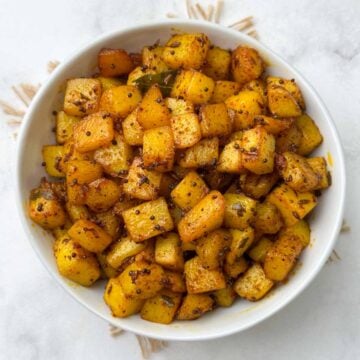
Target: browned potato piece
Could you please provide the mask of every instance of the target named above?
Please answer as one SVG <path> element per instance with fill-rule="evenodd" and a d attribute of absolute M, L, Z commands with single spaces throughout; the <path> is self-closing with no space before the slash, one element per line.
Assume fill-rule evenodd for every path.
<path fill-rule="evenodd" d="M 113 316 L 121 318 L 124 318 L 140 312 L 140 311 L 144 304 L 144 300 L 131 298 L 126 296 L 123 290 L 118 278 L 113 278 L 108 281 L 104 294 L 104 300 L 111 310 Z"/>
<path fill-rule="evenodd" d="M 226 261 L 230 266 L 236 263 L 238 259 L 242 257 L 252 244 L 254 241 L 254 229 L 250 227 L 241 230 L 239 229 L 231 229 L 229 230 L 232 237 L 229 254 L 227 254 Z"/>
<path fill-rule="evenodd" d="M 144 130 L 164 126 L 170 125 L 170 114 L 168 109 L 163 99 L 162 94 L 158 85 L 154 84 L 146 93 L 143 99 L 140 104 L 137 114 L 137 120 Z"/>
<path fill-rule="evenodd" d="M 145 169 L 143 162 L 140 157 L 135 157 L 129 171 L 126 181 L 123 186 L 124 193 L 133 198 L 144 200 L 151 200 L 155 199 L 158 195 L 162 174 L 157 172 Z"/>
<path fill-rule="evenodd" d="M 54 145 L 45 145 L 47 146 L 43 146 L 42 151 L 43 160 L 45 164 L 45 168 L 47 173 L 51 176 L 56 177 L 65 177 L 65 173 L 62 171 L 61 164 L 65 154 L 65 151 L 64 146 Z"/>
<path fill-rule="evenodd" d="M 308 163 L 317 176 L 319 181 L 317 186 L 316 186 L 315 190 L 318 190 L 325 189 L 330 186 L 331 181 L 331 177 L 329 171 L 328 171 L 326 162 L 325 158 L 321 157 L 313 157 L 315 158 L 310 158 L 306 159 Z"/>
<path fill-rule="evenodd" d="M 240 277 L 234 284 L 234 289 L 240 297 L 242 297 L 250 301 L 255 301 L 259 300 L 265 296 L 274 285 L 273 281 L 266 277 L 263 269 L 260 264 L 255 263 L 247 270 L 245 274 Z"/>
<path fill-rule="evenodd" d="M 100 276 L 100 268 L 95 256 L 91 253 L 83 248 L 76 242 L 66 235 L 56 240 L 53 247 L 57 266 L 59 273 L 63 276 L 83 286 L 91 286 Z"/>
<path fill-rule="evenodd" d="M 80 116 L 80 117 L 94 113 L 99 110 L 99 105 L 101 94 L 101 84 L 99 80 L 90 78 L 77 78 L 68 80 L 67 83 L 64 100 L 64 110 L 67 115 L 74 116 Z"/>
<path fill-rule="evenodd" d="M 289 227 L 282 229 L 279 235 L 280 237 L 284 236 L 289 237 L 294 237 L 298 238 L 301 243 L 303 248 L 307 247 L 309 245 L 310 241 L 310 227 L 308 223 L 304 220 L 300 220 L 295 224 Z"/>
<path fill-rule="evenodd" d="M 114 138 L 109 145 L 100 148 L 95 151 L 94 156 L 94 160 L 101 165 L 106 173 L 114 177 L 124 175 L 128 171 L 132 161 L 133 157 L 133 151 L 130 145 L 126 143 L 123 135 L 115 133 Z"/>
<path fill-rule="evenodd" d="M 67 217 L 64 224 L 57 227 L 53 229 L 51 229 L 51 232 L 55 239 L 58 239 L 63 236 L 68 234 L 67 233 L 68 229 L 72 226 L 72 223 Z"/>
<path fill-rule="evenodd" d="M 288 129 L 293 123 L 294 122 L 292 118 L 284 118 L 284 119 L 261 115 L 262 116 L 255 116 L 254 119 L 254 124 L 256 125 L 260 125 L 270 134 L 276 135 Z"/>
<path fill-rule="evenodd" d="M 68 201 L 65 205 L 66 209 L 67 212 L 70 218 L 70 219 L 73 223 L 77 221 L 77 220 L 84 219 L 90 220 L 91 216 L 91 215 L 88 209 L 85 205 L 76 205 L 72 204 Z"/>
<path fill-rule="evenodd" d="M 233 112 L 234 122 L 234 129 L 237 130 L 248 129 L 254 125 L 254 116 L 263 114 L 265 109 L 265 104 L 262 97 L 258 92 L 249 90 L 242 90 L 237 94 L 230 97 L 225 100 L 225 103 L 228 109 Z"/>
<path fill-rule="evenodd" d="M 192 102 L 181 99 L 167 97 L 165 100 L 165 104 L 169 109 L 171 113 L 171 116 L 176 116 L 185 114 L 194 113 L 194 106 Z"/>
<path fill-rule="evenodd" d="M 56 197 L 54 193 L 46 189 L 41 188 L 31 190 L 30 197 L 28 208 L 28 213 L 31 219 L 36 223 L 42 227 L 46 229 L 54 229 L 65 224 L 66 220 L 66 216 L 65 212 L 60 203 Z"/>
<path fill-rule="evenodd" d="M 152 46 L 142 48 L 142 64 L 149 69 L 153 70 L 157 73 L 165 72 L 165 71 L 169 70 L 169 68 L 162 59 L 162 56 L 164 51 L 164 47 L 156 45 Z"/>
<path fill-rule="evenodd" d="M 100 72 L 102 76 L 110 77 L 114 77 L 123 75 L 128 74 L 134 69 L 134 64 L 130 56 L 124 49 L 118 49 L 102 48 L 98 54 L 98 65 Z"/>
<path fill-rule="evenodd" d="M 220 270 L 216 269 L 205 269 L 200 258 L 199 257 L 195 257 L 186 262 L 184 270 L 187 290 L 189 294 L 203 293 L 206 292 L 218 290 L 226 287 L 226 282 L 223 274 Z"/>
<path fill-rule="evenodd" d="M 203 104 L 209 102 L 212 96 L 214 89 L 215 84 L 213 79 L 205 75 L 200 72 L 193 70 L 182 70 L 177 76 L 171 92 L 171 97 L 181 97 L 186 100 L 190 101 L 194 104 Z"/>
<path fill-rule="evenodd" d="M 187 294 L 184 299 L 176 317 L 177 320 L 190 320 L 197 319 L 205 313 L 212 310 L 214 305 L 214 301 L 209 295 L 201 294 Z"/>
<path fill-rule="evenodd" d="M 307 159 L 301 156 L 294 153 L 289 152 L 285 152 L 281 155 L 277 155 L 276 160 L 278 170 L 285 183 L 289 186 L 296 191 L 303 192 L 311 191 L 317 188 L 318 182 L 319 184 L 319 179 L 307 161 Z"/>
<path fill-rule="evenodd" d="M 173 133 L 174 137 L 175 147 L 179 149 L 188 148 L 196 144 L 201 138 L 201 130 L 199 120 L 197 115 L 193 113 L 187 113 L 185 114 L 177 115 L 171 117 L 171 126 Z"/>
<path fill-rule="evenodd" d="M 207 183 L 211 190 L 218 190 L 223 192 L 231 183 L 233 179 L 233 175 L 228 173 L 224 173 L 220 172 L 217 169 L 209 168 L 204 171 L 203 172 L 202 176 L 206 183 Z"/>
<path fill-rule="evenodd" d="M 220 172 L 232 173 L 236 174 L 240 174 L 246 171 L 243 165 L 241 147 L 242 143 L 241 140 L 234 140 L 225 145 L 223 150 L 220 155 L 217 167 L 217 170 Z"/>
<path fill-rule="evenodd" d="M 194 207 L 209 191 L 208 187 L 203 180 L 195 171 L 192 171 L 187 174 L 179 184 L 172 190 L 171 195 L 173 202 L 185 211 L 187 211 Z"/>
<path fill-rule="evenodd" d="M 267 197 L 267 201 L 274 204 L 279 210 L 284 220 L 285 225 L 289 226 L 293 225 L 303 218 L 316 206 L 317 202 L 316 196 L 311 192 L 306 192 L 300 193 L 295 191 L 286 184 L 281 184 L 274 189 Z"/>
<path fill-rule="evenodd" d="M 128 232 L 134 241 L 140 242 L 173 229 L 174 225 L 168 209 L 167 204 L 164 198 L 159 198 L 159 199 L 143 203 L 137 206 L 124 211 L 123 212 L 123 218 Z"/>
<path fill-rule="evenodd" d="M 119 185 L 115 182 L 109 179 L 104 178 L 100 178 L 90 183 L 87 190 L 86 195 L 86 205 L 92 210 L 96 212 L 100 212 L 108 210 L 119 200 L 121 194 Z"/>
<path fill-rule="evenodd" d="M 224 271 L 226 275 L 233 279 L 237 279 L 239 275 L 243 273 L 248 269 L 249 265 L 248 261 L 243 256 L 235 259 L 231 253 L 227 253 L 226 260 L 224 267 Z"/>
<path fill-rule="evenodd" d="M 157 323 L 164 324 L 170 324 L 175 316 L 176 312 L 180 305 L 182 296 L 178 293 L 174 293 L 168 290 L 162 290 L 160 293 L 149 299 L 147 299 L 141 310 L 141 318 L 145 320 Z"/>
<path fill-rule="evenodd" d="M 196 144 L 190 148 L 187 149 L 182 153 L 180 155 L 179 165 L 184 168 L 194 168 L 201 167 L 212 166 L 216 165 L 219 155 L 219 141 L 216 137 L 214 138 L 201 140 Z"/>
<path fill-rule="evenodd" d="M 274 165 L 275 145 L 275 139 L 273 135 L 267 133 L 265 129 L 260 126 L 255 127 L 255 128 L 244 131 L 242 140 L 243 156 L 243 166 L 250 171 L 258 175 L 265 174 L 273 172 Z"/>
<path fill-rule="evenodd" d="M 94 221 L 110 235 L 114 240 L 118 238 L 120 227 L 120 221 L 119 217 L 116 216 L 112 210 L 111 208 L 109 211 L 102 212 L 100 213 L 94 214 Z"/>
<path fill-rule="evenodd" d="M 259 79 L 255 79 L 257 80 L 252 80 L 244 85 L 242 88 L 242 90 L 250 90 L 255 91 L 259 93 L 263 99 L 264 103 L 267 104 L 267 99 L 266 86 L 263 80 Z"/>
<path fill-rule="evenodd" d="M 205 64 L 203 68 L 203 72 L 208 76 L 216 80 L 224 80 L 228 79 L 230 70 L 231 58 L 230 50 L 226 50 L 219 47 L 214 46 L 209 48 L 206 58 Z"/>
<path fill-rule="evenodd" d="M 104 231 L 104 230 L 94 223 L 88 220 L 82 219 L 76 221 L 73 225 L 68 231 L 69 236 L 75 241 L 79 243 L 83 248 L 89 251 L 97 253 L 98 252 L 102 252 L 112 241 L 111 236 Z"/>
<path fill-rule="evenodd" d="M 190 34 L 173 35 L 166 44 L 162 56 L 163 61 L 171 68 L 176 69 L 180 68 L 189 69 L 199 69 L 204 63 L 210 46 L 210 42 L 207 36 L 201 33 L 194 33 Z"/>
<path fill-rule="evenodd" d="M 225 137 L 231 134 L 232 128 L 232 123 L 231 119 L 228 114 L 227 108 L 225 104 L 221 103 L 222 104 L 212 104 L 202 105 L 200 111 L 200 121 L 201 133 L 203 137 L 210 137 L 219 136 Z"/>
<path fill-rule="evenodd" d="M 244 46 L 238 46 L 232 53 L 232 59 L 231 64 L 232 74 L 235 80 L 242 85 L 252 80 L 259 78 L 263 71 L 265 67 L 264 63 L 259 54 L 255 49 Z"/>
<path fill-rule="evenodd" d="M 135 256 L 135 261 L 144 261 L 150 263 L 154 263 L 155 261 L 155 243 L 154 239 L 148 239 L 150 240 L 146 241 L 147 245 L 144 250 L 143 250 L 136 255 Z M 164 278 L 162 279 L 163 283 L 165 281 Z"/>
<path fill-rule="evenodd" d="M 189 242 L 202 236 L 207 233 L 220 227 L 224 219 L 225 205 L 225 201 L 223 195 L 217 190 L 212 191 L 196 204 L 180 221 L 178 225 L 178 232 L 182 241 Z"/>
<path fill-rule="evenodd" d="M 175 151 L 174 146 L 174 138 L 173 133 L 170 126 L 165 126 L 149 129 L 144 132 L 143 143 L 143 160 L 145 167 L 149 169 L 154 170 L 161 172 L 166 172 L 171 170 L 173 166 L 174 162 Z"/>
<path fill-rule="evenodd" d="M 167 233 L 161 235 L 156 238 L 155 251 L 155 262 L 164 267 L 165 268 L 176 271 L 182 271 L 184 267 L 184 260 L 182 252 L 181 242 L 177 233 Z"/>
<path fill-rule="evenodd" d="M 225 200 L 225 205 L 224 226 L 227 227 L 237 229 L 246 229 L 253 221 L 255 217 L 256 213 L 256 208 L 257 202 L 253 199 L 244 195 L 244 194 L 227 193 L 223 195 Z"/>
<path fill-rule="evenodd" d="M 57 114 L 56 119 L 56 140 L 58 144 L 63 144 L 67 141 L 71 139 L 73 134 L 73 128 L 75 124 L 79 122 L 82 118 L 75 116 L 71 116 L 67 114 L 63 111 L 59 111 Z"/>
<path fill-rule="evenodd" d="M 143 261 L 136 261 L 131 264 L 120 274 L 118 278 L 122 287 L 124 293 L 127 298 L 138 299 L 146 299 L 150 298 L 154 296 L 163 288 L 163 284 L 164 272 L 161 266 Z"/>
<path fill-rule="evenodd" d="M 142 127 L 138 121 L 137 118 L 137 113 L 138 109 L 137 108 L 131 112 L 122 122 L 122 127 L 123 133 L 125 140 L 128 144 L 133 146 L 142 145 L 143 141 L 143 137 L 144 133 Z"/>
<path fill-rule="evenodd" d="M 239 92 L 241 87 L 239 83 L 232 81 L 223 80 L 215 81 L 215 85 L 214 90 L 212 96 L 210 100 L 210 103 L 221 103 L 225 102 L 226 99 L 238 93 Z"/>
<path fill-rule="evenodd" d="M 304 156 L 308 155 L 314 151 L 322 142 L 323 138 L 317 126 L 311 117 L 306 114 L 304 114 L 296 119 L 296 124 L 302 134 L 301 140 L 299 145 L 298 152 L 299 154 Z"/>
<path fill-rule="evenodd" d="M 257 204 L 256 209 L 256 215 L 253 222 L 253 225 L 256 231 L 266 234 L 274 234 L 279 231 L 283 224 L 282 218 L 280 213 L 276 206 L 271 203 L 265 201 L 265 202 Z"/>
<path fill-rule="evenodd" d="M 283 281 L 288 275 L 290 271 L 294 266 L 303 248 L 302 242 L 299 237 L 294 236 L 288 232 L 281 234 L 274 244 L 269 250 L 266 255 L 264 262 L 264 270 L 267 277 L 272 280 L 277 281 Z"/>
<path fill-rule="evenodd" d="M 139 204 L 140 204 L 141 201 L 140 200 L 131 198 L 127 196 L 123 193 L 120 197 L 118 202 L 113 206 L 112 210 L 118 217 L 122 218 L 122 212 Z"/>
<path fill-rule="evenodd" d="M 241 174 L 239 182 L 240 187 L 244 194 L 251 197 L 255 199 L 259 199 L 262 197 L 267 195 L 279 179 L 279 176 L 277 172 L 272 173 L 263 175 L 251 174 L 253 173 Z"/>
<path fill-rule="evenodd" d="M 112 140 L 114 136 L 114 132 L 113 121 L 112 117 L 108 113 L 102 112 L 97 112 L 99 113 L 92 114 L 88 116 L 84 119 L 79 122 L 74 126 L 74 130 L 73 134 L 75 149 L 82 153 L 92 151 L 104 146 L 108 145 Z"/>
<path fill-rule="evenodd" d="M 110 251 L 107 253 L 106 260 L 113 268 L 119 268 L 127 258 L 131 257 L 136 255 L 146 248 L 147 242 L 137 243 L 130 238 L 131 237 L 126 236 L 121 238 L 116 242 L 112 245 Z"/>
<path fill-rule="evenodd" d="M 295 121 L 288 129 L 283 131 L 279 133 L 276 139 L 276 152 L 278 153 L 282 153 L 288 151 L 297 153 L 302 140 L 302 134 Z"/>
<path fill-rule="evenodd" d="M 185 282 L 183 277 L 183 273 L 175 272 L 164 269 L 165 277 L 163 285 L 164 283 L 164 288 L 171 290 L 173 292 L 177 292 L 182 293 L 186 292 L 186 287 Z"/>
<path fill-rule="evenodd" d="M 224 261 L 226 253 L 229 249 L 231 241 L 231 236 L 228 231 L 223 229 L 219 229 L 212 232 L 202 237 L 196 241 L 196 252 L 201 260 L 203 267 L 207 269 L 216 269 L 221 267 Z"/>
<path fill-rule="evenodd" d="M 103 92 L 100 102 L 100 110 L 119 116 L 123 118 L 130 114 L 137 106 L 140 101 L 142 97 L 140 91 L 135 86 L 127 85 L 120 86 L 114 87 Z"/>
<path fill-rule="evenodd" d="M 261 237 L 260 239 L 247 253 L 250 258 L 256 262 L 263 263 L 265 259 L 267 253 L 274 243 L 268 238 L 266 237 Z"/>
<path fill-rule="evenodd" d="M 230 307 L 234 302 L 236 298 L 236 293 L 232 287 L 232 286 L 227 285 L 227 287 L 216 291 L 213 294 L 213 296 L 217 305 L 223 307 Z"/>

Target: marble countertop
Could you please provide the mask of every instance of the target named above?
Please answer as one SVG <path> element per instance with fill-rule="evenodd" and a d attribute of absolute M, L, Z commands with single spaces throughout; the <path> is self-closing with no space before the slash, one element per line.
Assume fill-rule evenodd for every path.
<path fill-rule="evenodd" d="M 221 19 L 222 24 L 229 24 L 245 16 L 253 15 L 261 41 L 280 54 L 302 72 L 318 91 L 332 114 L 340 133 L 346 153 L 348 181 L 348 190 L 345 218 L 351 230 L 340 235 L 336 248 L 339 257 L 328 263 L 310 286 L 294 301 L 282 311 L 254 328 L 236 335 L 208 342 L 184 343 L 171 342 L 163 351 L 153 355 L 152 359 L 257 359 L 314 359 L 319 360 L 360 359 L 360 242 L 358 238 L 360 231 L 359 211 L 360 191 L 358 184 L 360 172 L 360 130 L 359 125 L 360 103 L 360 5 L 359 0 L 304 0 L 298 1 L 276 0 L 227 0 Z M 8 117 L 0 112 L 0 192 L 1 196 L 0 217 L 0 359 L 142 359 L 136 337 L 128 332 L 116 337 L 110 336 L 109 325 L 80 306 L 55 283 L 36 258 L 20 226 L 14 203 L 12 175 L 16 144 L 13 134 L 15 128 L 7 124 Z M 49 60 L 62 60 L 80 46 L 102 33 L 146 20 L 163 18 L 168 11 L 185 16 L 185 2 L 160 0 L 154 1 L 91 0 L 87 1 L 0 0 L 0 99 L 22 106 L 10 89 L 12 85 L 22 82 L 36 83 L 47 79 L 46 65 Z"/>

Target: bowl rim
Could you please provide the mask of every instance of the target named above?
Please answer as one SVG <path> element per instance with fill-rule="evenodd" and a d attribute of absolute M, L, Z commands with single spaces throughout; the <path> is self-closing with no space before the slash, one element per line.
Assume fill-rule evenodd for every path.
<path fill-rule="evenodd" d="M 197 24 L 204 28 L 205 33 L 207 28 L 227 34 L 237 34 L 239 41 L 244 40 L 262 52 L 270 54 L 274 58 L 283 66 L 289 68 L 297 78 L 301 79 L 308 89 L 326 119 L 333 138 L 340 161 L 337 165 L 341 192 L 336 221 L 333 225 L 333 235 L 321 257 L 301 284 L 275 305 L 265 314 L 248 324 L 221 331 L 208 335 L 203 334 L 197 335 L 193 333 L 186 335 L 172 335 L 171 331 L 163 336 L 146 331 L 141 331 L 125 324 L 120 326 L 125 330 L 141 335 L 164 340 L 189 341 L 197 341 L 214 339 L 234 334 L 252 327 L 269 318 L 286 306 L 293 300 L 311 283 L 321 270 L 333 249 L 340 232 L 344 212 L 346 188 L 346 178 L 344 152 L 337 129 L 324 103 L 315 89 L 297 69 L 268 47 L 255 39 L 245 34 L 218 24 L 208 22 L 203 20 L 185 19 L 168 19 L 164 20 L 155 20 L 143 22 L 107 32 L 88 42 L 65 58 L 46 80 L 33 99 L 27 111 L 20 129 L 16 149 L 16 164 L 14 173 L 16 205 L 21 224 L 35 253 L 53 279 L 73 298 L 84 307 L 104 320 L 118 327 L 118 318 L 113 318 L 110 313 L 107 317 L 97 309 L 81 299 L 71 286 L 60 280 L 48 265 L 45 258 L 37 247 L 35 237 L 27 220 L 27 214 L 24 208 L 24 200 L 21 196 L 21 166 L 25 147 L 23 140 L 29 130 L 33 111 L 51 86 L 61 75 L 63 70 L 80 55 L 95 47 L 101 46 L 101 43 L 134 31 L 148 31 L 155 27 L 163 26 L 178 27 L 185 25 Z"/>

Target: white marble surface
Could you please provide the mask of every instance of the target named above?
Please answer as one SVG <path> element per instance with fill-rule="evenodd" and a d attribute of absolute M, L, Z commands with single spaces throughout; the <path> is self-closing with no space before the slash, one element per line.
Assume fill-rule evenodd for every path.
<path fill-rule="evenodd" d="M 250 14 L 254 16 L 261 41 L 283 56 L 299 69 L 315 87 L 325 101 L 337 124 L 346 153 L 348 177 L 348 193 L 345 217 L 352 231 L 340 235 L 336 248 L 341 259 L 326 265 L 314 282 L 293 302 L 285 309 L 265 322 L 243 333 L 214 341 L 193 343 L 170 343 L 166 349 L 151 358 L 156 359 L 264 359 L 331 359 L 360 359 L 360 243 L 357 235 L 360 231 L 359 213 L 360 189 L 357 185 L 360 173 L 360 130 L 359 125 L 360 103 L 360 2 L 356 0 L 303 0 L 299 1 L 277 0 L 226 1 L 221 23 L 228 24 Z M 1 194 L 0 219 L 0 359 L 141 359 L 141 354 L 134 335 L 127 333 L 115 338 L 111 337 L 106 323 L 80 306 L 52 281 L 32 251 L 19 224 L 14 204 L 12 175 L 15 147 L 12 131 L 6 124 L 7 117 L 0 113 L 0 190 Z M 169 11 L 186 15 L 183 1 L 152 1 L 92 0 L 88 1 L 0 0 L 0 98 L 13 103 L 15 98 L 8 88 L 21 81 L 34 82 L 42 81 L 48 76 L 45 69 L 49 59 L 63 59 L 80 46 L 105 32 L 149 19 L 160 19 Z"/>

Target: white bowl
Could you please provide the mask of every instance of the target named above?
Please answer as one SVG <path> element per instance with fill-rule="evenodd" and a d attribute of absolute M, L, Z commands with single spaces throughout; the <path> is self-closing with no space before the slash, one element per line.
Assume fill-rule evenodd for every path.
<path fill-rule="evenodd" d="M 313 279 L 318 273 L 331 253 L 342 223 L 345 189 L 345 173 L 343 153 L 337 132 L 329 114 L 316 92 L 296 70 L 269 49 L 255 40 L 239 32 L 217 25 L 200 21 L 171 20 L 136 26 L 128 29 L 113 32 L 99 38 L 77 52 L 55 70 L 47 83 L 43 85 L 33 101 L 25 119 L 18 141 L 17 172 L 16 170 L 17 203 L 22 223 L 32 246 L 42 262 L 57 282 L 81 304 L 110 323 L 123 329 L 154 338 L 174 340 L 202 340 L 224 336 L 247 329 L 274 314 L 296 297 Z M 241 43 L 256 48 L 269 64 L 268 73 L 289 78 L 295 78 L 303 93 L 307 106 L 307 111 L 316 121 L 324 137 L 324 141 L 320 148 L 316 151 L 316 155 L 331 156 L 333 164 L 330 168 L 332 176 L 332 185 L 320 198 L 319 204 L 311 218 L 312 244 L 304 252 L 300 260 L 302 264 L 288 283 L 277 287 L 271 295 L 256 303 L 239 300 L 231 308 L 220 308 L 195 321 L 181 322 L 176 321 L 170 325 L 163 325 L 144 321 L 138 315 L 123 319 L 117 319 L 111 316 L 110 312 L 103 300 L 104 283 L 100 282 L 90 288 L 76 286 L 58 274 L 52 250 L 52 237 L 39 227 L 34 225 L 27 216 L 26 205 L 30 190 L 38 185 L 40 177 L 45 175 L 42 165 L 41 149 L 44 144 L 54 143 L 52 111 L 60 108 L 61 96 L 59 90 L 67 78 L 89 75 L 93 73 L 97 62 L 97 52 L 104 47 L 120 47 L 132 52 L 140 50 L 142 46 L 152 44 L 158 39 L 164 41 L 176 30 L 191 32 L 204 32 L 209 36 L 212 42 L 224 48 L 234 48 Z"/>

